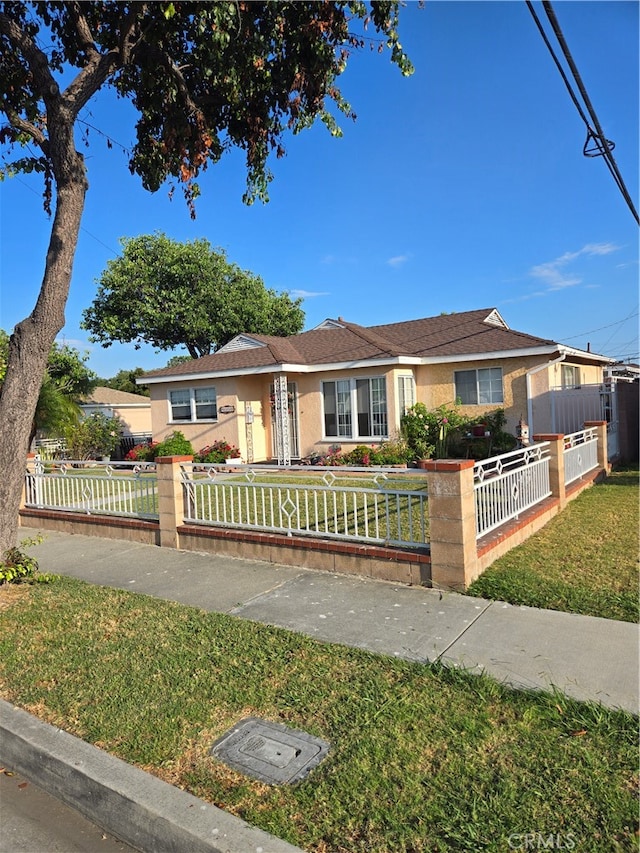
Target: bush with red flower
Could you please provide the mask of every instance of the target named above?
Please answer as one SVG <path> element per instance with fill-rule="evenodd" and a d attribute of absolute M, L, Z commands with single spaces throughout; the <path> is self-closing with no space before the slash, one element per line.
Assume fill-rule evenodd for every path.
<path fill-rule="evenodd" d="M 136 445 L 130 449 L 125 456 L 125 461 L 142 462 L 150 462 L 154 460 L 155 456 L 155 449 L 157 446 L 158 442 L 146 442 Z"/>
<path fill-rule="evenodd" d="M 194 460 L 203 463 L 223 463 L 229 459 L 239 459 L 241 456 L 240 450 L 236 447 L 229 444 L 226 440 L 222 439 L 204 447 L 197 453 Z"/>

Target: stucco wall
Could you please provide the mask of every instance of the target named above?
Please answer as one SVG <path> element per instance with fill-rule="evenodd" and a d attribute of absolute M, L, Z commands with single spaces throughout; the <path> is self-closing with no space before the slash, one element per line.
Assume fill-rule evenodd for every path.
<path fill-rule="evenodd" d="M 323 438 L 322 381 L 331 380 L 385 376 L 388 413 L 389 436 L 398 436 L 399 422 L 398 376 L 414 373 L 416 384 L 416 400 L 431 409 L 444 404 L 452 407 L 455 402 L 454 371 L 472 368 L 502 367 L 504 400 L 501 404 L 460 406 L 461 413 L 473 418 L 501 407 L 505 410 L 507 431 L 514 434 L 519 420 L 528 418 L 526 373 L 532 368 L 545 363 L 534 357 L 514 358 L 473 362 L 463 361 L 437 365 L 351 369 L 308 374 L 289 373 L 286 380 L 297 385 L 298 429 L 301 457 L 324 452 L 335 443 L 347 448 L 363 442 L 367 439 Z M 243 461 L 249 460 L 248 427 L 245 416 L 247 404 L 253 412 L 253 423 L 250 429 L 253 448 L 253 462 L 272 458 L 272 436 L 270 388 L 274 376 L 269 374 L 223 379 L 179 382 L 151 387 L 151 413 L 154 440 L 161 440 L 175 430 L 181 431 L 192 443 L 195 451 L 217 440 L 223 439 L 240 448 Z M 212 385 L 216 388 L 219 415 L 216 423 L 167 422 L 169 416 L 168 389 L 207 387 Z M 536 399 L 534 410 L 537 431 L 545 431 L 549 416 L 548 386 L 561 383 L 559 366 L 551 366 L 531 375 L 532 394 Z M 581 365 L 580 381 L 584 383 L 601 382 L 602 368 Z M 219 411 L 226 406 L 234 406 L 233 414 L 223 414 Z"/>
<path fill-rule="evenodd" d="M 497 367 L 502 367 L 504 403 L 490 404 L 464 405 L 457 407 L 461 414 L 474 418 L 484 413 L 503 408 L 507 419 L 505 430 L 514 435 L 520 417 L 527 419 L 526 372 L 541 362 L 533 357 L 472 362 L 464 361 L 444 364 L 420 366 L 416 369 L 416 388 L 418 401 L 425 403 L 429 410 L 442 405 L 453 406 L 455 402 L 455 388 L 454 373 L 458 370 L 479 369 Z"/>
<path fill-rule="evenodd" d="M 242 449 L 239 434 L 237 412 L 236 379 L 218 379 L 195 382 L 173 382 L 169 385 L 151 385 L 151 415 L 154 441 L 161 441 L 175 431 L 181 432 L 192 444 L 195 451 L 218 440 L 223 440 Z M 216 387 L 218 422 L 187 422 L 183 421 L 173 422 L 169 420 L 171 412 L 169 401 L 169 390 L 179 390 L 184 388 L 207 387 Z M 229 405 L 234 407 L 234 414 L 220 414 L 220 408 Z"/>
<path fill-rule="evenodd" d="M 109 406 L 102 404 L 90 405 L 86 405 L 82 407 L 84 414 L 89 415 L 95 412 L 100 412 L 104 414 L 108 417 L 119 417 L 125 425 L 124 435 L 144 433 L 148 434 L 152 432 L 152 422 L 151 409 L 148 403 L 143 403 L 140 407 L 124 405 L 120 406 L 116 405 Z"/>

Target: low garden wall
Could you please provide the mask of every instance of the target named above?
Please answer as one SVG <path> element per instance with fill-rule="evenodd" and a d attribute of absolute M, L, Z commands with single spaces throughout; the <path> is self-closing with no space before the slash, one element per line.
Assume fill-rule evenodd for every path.
<path fill-rule="evenodd" d="M 181 465 L 191 462 L 191 457 L 165 457 L 157 460 L 158 520 L 127 518 L 27 506 L 24 500 L 20 513 L 20 524 L 33 528 L 121 539 L 155 545 L 380 579 L 397 583 L 463 591 L 494 561 L 532 535 L 563 509 L 566 504 L 608 471 L 606 422 L 588 423 L 597 433 L 598 465 L 570 485 L 565 485 L 564 459 L 565 439 L 564 435 L 536 435 L 533 441 L 548 443 L 550 495 L 481 538 L 477 536 L 473 460 L 432 460 L 426 463 L 429 527 L 429 541 L 424 547 L 412 548 L 352 542 L 185 523 L 184 498 Z"/>

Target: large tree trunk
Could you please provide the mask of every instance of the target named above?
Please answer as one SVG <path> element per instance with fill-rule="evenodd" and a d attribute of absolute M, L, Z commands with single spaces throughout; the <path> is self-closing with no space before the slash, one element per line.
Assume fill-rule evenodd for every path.
<path fill-rule="evenodd" d="M 56 206 L 42 287 L 34 311 L 16 326 L 9 343 L 9 355 L 5 380 L 0 391 L 0 557 L 16 543 L 20 503 L 32 423 L 49 353 L 56 336 L 64 324 L 64 312 L 70 284 L 87 184 L 83 160 L 73 144 L 73 121 L 60 129 L 62 134 L 54 141 L 51 135 L 51 158 L 56 184 Z"/>

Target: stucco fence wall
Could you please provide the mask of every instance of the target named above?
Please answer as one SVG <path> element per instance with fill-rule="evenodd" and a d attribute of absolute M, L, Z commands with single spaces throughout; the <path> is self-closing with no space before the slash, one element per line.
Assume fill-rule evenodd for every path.
<path fill-rule="evenodd" d="M 180 463 L 191 461 L 191 457 L 167 457 L 157 460 L 159 520 L 154 521 L 34 508 L 21 505 L 20 524 L 30 528 L 118 539 L 152 545 L 301 567 L 323 571 L 356 575 L 404 584 L 463 591 L 498 558 L 524 541 L 544 526 L 581 492 L 606 475 L 609 465 L 606 453 L 606 423 L 599 421 L 584 425 L 598 428 L 598 466 L 569 486 L 565 486 L 563 455 L 564 435 L 536 435 L 534 440 L 548 442 L 550 450 L 549 471 L 551 494 L 539 503 L 480 539 L 476 539 L 473 460 L 434 460 L 426 464 L 430 537 L 429 546 L 421 549 L 344 542 L 291 535 L 185 524 Z"/>

